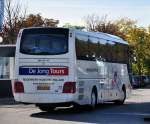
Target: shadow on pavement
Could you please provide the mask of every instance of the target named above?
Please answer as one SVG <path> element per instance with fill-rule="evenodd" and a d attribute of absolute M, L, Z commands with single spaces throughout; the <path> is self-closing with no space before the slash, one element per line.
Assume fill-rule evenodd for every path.
<path fill-rule="evenodd" d="M 148 115 L 150 116 L 150 109 L 148 110 L 150 103 L 126 103 L 128 104 L 118 106 L 111 103 L 106 103 L 108 104 L 99 104 L 95 110 L 94 111 L 90 111 L 86 109 L 75 110 L 72 108 L 64 109 L 60 109 L 49 112 L 44 112 L 34 113 L 29 116 L 36 118 L 50 119 L 64 121 L 82 122 L 89 123 L 111 123 L 124 124 L 129 123 L 127 124 L 132 124 L 134 123 L 139 124 L 142 122 L 144 122 L 144 117 Z M 134 121 L 133 117 L 136 118 Z"/>

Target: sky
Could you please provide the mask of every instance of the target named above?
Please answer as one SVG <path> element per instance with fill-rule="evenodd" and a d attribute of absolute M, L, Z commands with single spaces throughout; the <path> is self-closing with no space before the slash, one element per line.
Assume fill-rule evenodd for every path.
<path fill-rule="evenodd" d="M 84 18 L 88 15 L 95 14 L 101 17 L 105 15 L 108 15 L 108 18 L 112 20 L 115 20 L 123 17 L 127 17 L 133 19 L 133 20 L 137 20 L 137 24 L 140 26 L 144 27 L 148 27 L 150 24 L 150 0 L 23 0 L 23 1 L 27 7 L 27 9 L 28 13 L 32 13 L 36 14 L 39 13 L 44 17 L 51 18 L 55 19 L 60 20 L 60 26 L 64 25 L 66 23 L 70 23 L 74 25 L 83 25 L 84 23 Z M 17 1 L 19 0 L 15 0 Z"/>

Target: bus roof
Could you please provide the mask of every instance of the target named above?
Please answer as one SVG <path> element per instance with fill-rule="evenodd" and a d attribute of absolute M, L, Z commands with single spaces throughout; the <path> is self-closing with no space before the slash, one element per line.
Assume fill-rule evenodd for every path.
<path fill-rule="evenodd" d="M 105 40 L 109 42 L 110 41 L 111 42 L 115 42 L 128 45 L 128 43 L 121 38 L 117 36 L 106 33 L 100 32 L 89 32 L 77 30 L 74 29 L 77 34 L 79 34 L 91 36 Z"/>
<path fill-rule="evenodd" d="M 65 29 L 72 30 L 79 34 L 86 35 L 94 37 L 105 40 L 108 42 L 110 41 L 111 42 L 115 42 L 128 45 L 128 43 L 121 38 L 117 36 L 106 33 L 100 32 L 94 32 L 82 31 L 75 29 L 63 28 L 59 27 L 56 29 Z M 38 29 L 43 28 L 50 28 L 52 27 L 32 27 L 28 28 L 25 28 L 22 30 L 27 29 L 33 29 L 33 28 L 37 29 L 40 28 Z M 51 28 L 53 29 L 55 29 L 55 28 Z"/>

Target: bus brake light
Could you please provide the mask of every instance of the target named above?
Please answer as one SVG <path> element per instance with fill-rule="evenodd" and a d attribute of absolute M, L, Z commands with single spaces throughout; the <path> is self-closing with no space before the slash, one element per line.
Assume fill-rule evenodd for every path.
<path fill-rule="evenodd" d="M 14 92 L 17 93 L 24 93 L 24 88 L 23 83 L 19 81 L 15 81 L 14 86 Z"/>
<path fill-rule="evenodd" d="M 63 93 L 75 93 L 76 91 L 76 82 L 65 82 L 63 88 Z"/>

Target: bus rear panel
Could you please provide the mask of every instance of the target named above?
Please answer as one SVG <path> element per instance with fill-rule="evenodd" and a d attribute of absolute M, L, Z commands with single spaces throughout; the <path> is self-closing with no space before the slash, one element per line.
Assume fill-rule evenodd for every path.
<path fill-rule="evenodd" d="M 74 99 L 74 95 L 76 92 L 76 84 L 74 76 L 73 67 L 74 61 L 72 56 L 73 54 L 71 50 L 71 44 L 73 43 L 69 42 L 69 40 L 73 40 L 69 36 L 69 29 L 44 28 L 33 28 L 29 29 L 24 29 L 19 33 L 17 42 L 16 53 L 16 78 L 14 84 L 14 92 L 15 100 L 20 102 L 31 103 L 51 103 L 70 102 Z"/>

